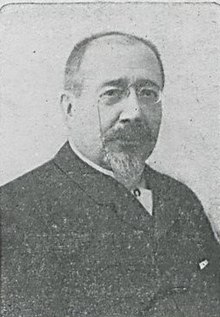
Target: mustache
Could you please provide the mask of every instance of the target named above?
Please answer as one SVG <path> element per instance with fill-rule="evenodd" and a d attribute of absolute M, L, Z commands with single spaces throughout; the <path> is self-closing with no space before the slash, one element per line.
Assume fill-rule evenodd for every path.
<path fill-rule="evenodd" d="M 106 142 L 118 140 L 124 141 L 130 142 L 128 141 L 140 142 L 144 139 L 152 140 L 152 135 L 151 130 L 147 124 L 141 121 L 137 121 L 139 122 L 133 122 L 126 125 L 122 128 L 123 127 L 113 127 L 111 128 L 103 134 L 103 141 Z"/>

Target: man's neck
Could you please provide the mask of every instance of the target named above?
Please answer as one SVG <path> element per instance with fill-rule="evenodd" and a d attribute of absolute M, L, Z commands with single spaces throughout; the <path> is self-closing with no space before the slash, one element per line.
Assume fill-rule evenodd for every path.
<path fill-rule="evenodd" d="M 114 178 L 114 175 L 112 171 L 104 168 L 99 165 L 95 163 L 89 159 L 78 150 L 72 139 L 68 139 L 69 143 L 71 147 L 74 152 L 79 158 L 90 166 L 104 174 L 110 176 Z"/>

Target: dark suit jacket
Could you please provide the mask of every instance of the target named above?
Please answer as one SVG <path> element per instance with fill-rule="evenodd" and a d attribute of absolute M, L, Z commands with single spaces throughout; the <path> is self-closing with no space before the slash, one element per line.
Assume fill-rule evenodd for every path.
<path fill-rule="evenodd" d="M 150 216 L 134 196 L 114 179 L 95 170 L 80 160 L 72 151 L 67 142 L 54 159 L 1 188 L 2 230 L 2 317 L 50 317 L 85 316 L 89 317 L 124 316 L 209 317 L 220 316 L 219 246 L 215 240 L 209 223 L 197 198 L 185 185 L 146 166 L 145 175 L 148 189 L 152 189 L 153 199 L 153 216 Z"/>

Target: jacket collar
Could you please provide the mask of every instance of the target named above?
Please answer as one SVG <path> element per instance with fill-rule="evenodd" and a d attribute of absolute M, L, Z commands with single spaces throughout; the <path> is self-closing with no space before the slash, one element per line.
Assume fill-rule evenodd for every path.
<path fill-rule="evenodd" d="M 109 175 L 105 175 L 84 162 L 72 150 L 69 142 L 66 142 L 54 158 L 54 163 L 71 181 L 75 183 L 89 196 L 99 205 L 109 205 L 127 222 L 138 229 L 142 228 L 143 230 L 150 225 L 156 230 L 156 235 L 159 237 L 167 232 L 174 223 L 177 216 L 173 209 L 175 208 L 173 201 L 175 202 L 175 197 L 169 197 L 170 185 L 163 176 L 163 175 L 150 168 L 148 165 L 145 166 L 144 175 L 146 183 L 146 188 L 152 191 L 153 203 L 153 217 L 148 213 L 134 196 L 121 184 Z"/>
<path fill-rule="evenodd" d="M 69 143 L 70 142 L 66 142 L 57 154 L 54 159 L 54 163 L 59 166 L 61 170 L 84 190 L 88 195 L 93 197 L 97 202 L 99 204 L 108 204 L 118 200 L 119 193 L 123 192 L 124 196 L 130 195 L 133 196 L 126 188 L 111 176 L 102 173 L 88 164 L 84 161 L 80 159 L 78 155 L 73 151 Z M 144 173 L 146 180 L 146 189 L 151 190 L 151 186 L 147 181 L 149 178 L 150 170 L 149 166 L 146 165 Z"/>

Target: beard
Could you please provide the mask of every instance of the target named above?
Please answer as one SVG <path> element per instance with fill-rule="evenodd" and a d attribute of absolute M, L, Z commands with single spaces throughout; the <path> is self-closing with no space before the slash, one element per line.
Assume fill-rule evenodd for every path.
<path fill-rule="evenodd" d="M 105 150 L 106 151 L 105 158 L 105 163 L 110 167 L 114 174 L 115 179 L 129 189 L 130 189 L 136 186 L 135 185 L 140 182 L 141 178 L 144 168 L 145 162 L 138 156 L 136 154 L 120 152 L 115 152 L 109 151 L 107 147 Z"/>
<path fill-rule="evenodd" d="M 115 179 L 129 189 L 129 190 L 133 188 L 140 182 L 143 172 L 145 165 L 146 156 L 143 150 L 147 138 L 151 144 L 152 140 L 151 130 L 143 122 L 139 121 L 140 122 L 130 123 L 122 128 L 111 128 L 104 134 L 102 139 L 103 143 L 103 161 L 105 165 L 113 171 Z"/>

